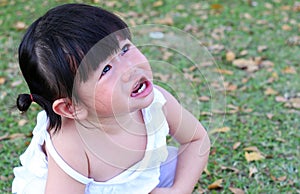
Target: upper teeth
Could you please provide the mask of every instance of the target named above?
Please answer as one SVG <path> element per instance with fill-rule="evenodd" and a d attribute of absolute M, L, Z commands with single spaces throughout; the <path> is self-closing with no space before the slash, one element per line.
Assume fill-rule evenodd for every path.
<path fill-rule="evenodd" d="M 146 87 L 146 84 L 144 82 L 140 88 L 139 90 L 138 88 L 138 93 L 140 93 L 144 91 Z"/>

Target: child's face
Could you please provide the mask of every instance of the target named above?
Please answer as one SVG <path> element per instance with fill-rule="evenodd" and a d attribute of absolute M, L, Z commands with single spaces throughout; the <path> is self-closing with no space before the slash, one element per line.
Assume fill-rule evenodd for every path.
<path fill-rule="evenodd" d="M 78 89 L 78 93 L 81 101 L 88 110 L 90 116 L 99 118 L 100 117 L 108 117 L 121 115 L 136 111 L 146 107 L 153 101 L 152 71 L 148 61 L 144 55 L 128 40 L 120 40 L 120 46 L 121 50 L 116 54 L 104 62 L 100 64 L 98 69 L 93 73 L 85 83 L 81 83 Z"/>

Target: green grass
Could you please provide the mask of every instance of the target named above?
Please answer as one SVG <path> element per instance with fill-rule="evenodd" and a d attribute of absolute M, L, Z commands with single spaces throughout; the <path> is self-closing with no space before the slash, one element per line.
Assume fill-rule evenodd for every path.
<path fill-rule="evenodd" d="M 210 96 L 215 93 L 214 99 L 226 95 L 226 105 L 218 107 L 219 111 L 212 110 L 212 100 L 200 103 L 201 113 L 198 117 L 210 132 L 214 127 L 228 126 L 231 131 L 210 135 L 213 141 L 212 150 L 207 168 L 210 174 L 204 173 L 195 189 L 195 194 L 201 190 L 207 193 L 231 193 L 230 188 L 240 188 L 246 193 L 300 193 L 300 146 L 300 110 L 296 108 L 286 107 L 284 102 L 276 102 L 276 97 L 285 95 L 286 99 L 300 97 L 300 42 L 292 44 L 287 41 L 300 34 L 300 10 L 296 11 L 296 3 L 291 0 L 277 0 L 257 1 L 257 6 L 250 6 L 246 0 L 240 1 L 197 1 L 164 0 L 163 5 L 156 7 L 152 6 L 156 1 L 140 1 L 136 0 L 129 3 L 117 0 L 114 4 L 108 3 L 91 3 L 94 1 L 75 1 L 102 6 L 121 15 L 127 23 L 144 24 L 154 24 L 166 18 L 172 18 L 174 27 L 186 31 L 205 45 L 212 54 L 219 69 L 231 71 L 231 75 L 226 74 L 222 75 L 224 82 L 238 86 L 233 91 L 225 91 L 222 86 L 216 86 L 206 80 L 205 75 L 199 75 L 199 71 L 187 71 L 187 73 L 199 78 L 194 84 L 196 88 L 194 92 L 199 96 Z M 17 55 L 17 47 L 25 30 L 17 30 L 14 26 L 19 21 L 23 22 L 28 26 L 48 9 L 56 5 L 72 1 L 60 0 L 54 1 L 26 0 L 0 1 L 0 78 L 5 79 L 4 83 L 0 84 L 0 136 L 22 133 L 25 137 L 17 138 L 7 138 L 0 141 L 0 151 L 1 155 L 0 168 L 0 193 L 10 193 L 11 183 L 13 177 L 12 168 L 19 165 L 18 156 L 24 151 L 30 140 L 30 133 L 34 127 L 36 114 L 40 109 L 36 106 L 31 107 L 26 115 L 22 115 L 13 107 L 18 94 L 28 91 L 18 68 Z M 274 63 L 274 67 L 264 67 L 253 73 L 234 67 L 231 62 L 226 61 L 226 54 L 228 50 L 234 52 L 238 58 L 250 58 L 261 57 Z M 173 52 L 166 62 L 175 65 L 179 76 L 183 75 L 190 62 L 171 50 L 154 47 L 143 49 L 147 57 L 161 60 L 166 51 Z M 256 146 L 265 157 L 263 160 L 246 162 L 244 147 Z M 223 179 L 222 188 L 210 190 L 207 187 L 217 179 Z M 217 66 L 200 68 L 200 72 L 213 71 Z M 265 95 L 266 88 L 271 88 L 278 92 L 272 95 Z M 262 45 L 268 46 L 264 52 L 258 52 L 257 48 Z M 256 172 L 249 178 L 249 168 L 257 168 Z M 286 67 L 291 67 L 297 72 L 291 73 L 286 73 Z M 229 112 L 233 106 L 241 108 L 232 114 Z M 169 83 L 163 83 L 156 77 L 158 83 L 167 88 Z M 221 50 L 212 49 L 217 45 L 221 45 L 225 48 Z M 22 118 L 28 121 L 25 125 L 18 124 Z M 239 55 L 242 50 L 247 50 L 248 54 L 244 56 Z M 233 146 L 240 141 L 240 146 L 233 150 Z M 290 26 L 290 30 L 283 30 L 284 25 Z M 202 113 L 213 112 L 213 117 Z M 183 89 L 184 84 L 176 86 Z M 158 73 L 164 73 L 158 67 Z M 271 118 L 267 118 L 267 114 L 272 114 Z M 180 98 L 180 94 L 173 92 Z M 243 109 L 252 109 L 244 112 Z M 212 126 L 212 117 L 215 122 Z"/>

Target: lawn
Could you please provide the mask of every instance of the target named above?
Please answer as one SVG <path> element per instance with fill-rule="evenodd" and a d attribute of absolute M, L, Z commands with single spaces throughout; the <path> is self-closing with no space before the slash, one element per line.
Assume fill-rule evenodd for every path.
<path fill-rule="evenodd" d="M 53 6 L 68 2 L 80 2 L 101 6 L 116 13 L 137 31 L 136 41 L 153 66 L 155 82 L 169 90 L 190 110 L 197 116 L 209 132 L 212 142 L 212 146 L 208 165 L 195 189 L 195 193 L 300 193 L 300 34 L 300 3 L 292 0 L 277 0 L 255 1 L 248 0 L 208 1 L 153 0 L 111 1 L 92 0 L 88 1 L 72 1 L 62 0 L 50 1 L 0 0 L 0 129 L 0 151 L 1 155 L 0 168 L 0 193 L 11 193 L 12 168 L 19 165 L 18 156 L 28 147 L 37 112 L 41 109 L 34 104 L 27 113 L 21 115 L 14 106 L 17 95 L 21 93 L 28 93 L 24 81 L 18 68 L 17 51 L 20 40 L 26 29 L 32 22 Z M 167 40 L 164 45 L 162 40 Z M 147 40 L 152 43 L 147 45 Z M 151 26 L 144 24 L 156 24 Z"/>

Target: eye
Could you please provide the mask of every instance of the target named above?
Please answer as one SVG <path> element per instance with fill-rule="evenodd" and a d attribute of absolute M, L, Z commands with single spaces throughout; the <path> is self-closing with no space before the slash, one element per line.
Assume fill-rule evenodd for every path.
<path fill-rule="evenodd" d="M 121 56 L 123 56 L 128 50 L 129 52 L 130 44 L 126 44 L 126 46 L 125 44 L 121 50 Z"/>
<path fill-rule="evenodd" d="M 103 70 L 101 74 L 100 78 L 106 74 L 112 67 L 111 65 L 106 65 Z"/>

